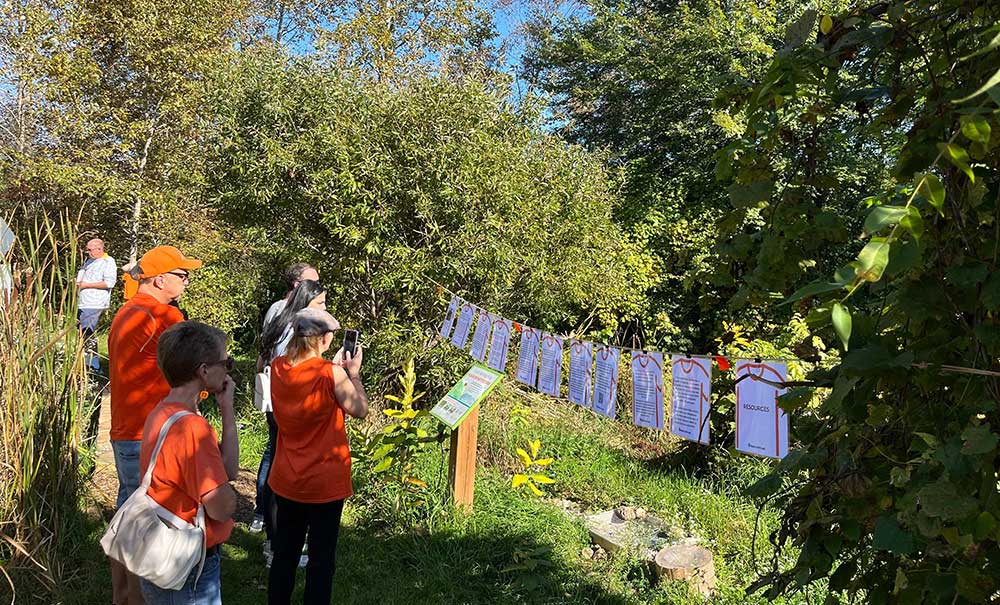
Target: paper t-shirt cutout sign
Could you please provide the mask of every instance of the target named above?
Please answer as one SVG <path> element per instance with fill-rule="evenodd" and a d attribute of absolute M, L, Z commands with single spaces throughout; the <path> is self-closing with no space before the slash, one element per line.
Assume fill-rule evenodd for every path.
<path fill-rule="evenodd" d="M 632 351 L 633 400 L 633 422 L 637 426 L 660 429 L 664 429 L 663 416 L 663 386 L 662 369 L 663 363 L 662 354 L 658 352 L 648 352 Z"/>
<path fill-rule="evenodd" d="M 477 364 L 472 367 L 432 409 L 430 413 L 452 429 L 456 428 L 468 415 L 491 391 L 501 379 L 502 374 Z"/>
<path fill-rule="evenodd" d="M 578 405 L 589 408 L 591 406 L 592 390 L 593 347 L 592 343 L 578 340 L 571 340 L 569 344 L 570 365 L 569 394 L 570 401 Z"/>
<path fill-rule="evenodd" d="M 443 339 L 447 339 L 451 333 L 452 328 L 454 324 L 455 319 L 458 308 L 461 301 L 458 296 L 453 296 L 449 304 L 446 315 L 442 323 L 439 333 Z"/>
<path fill-rule="evenodd" d="M 675 354 L 672 358 L 672 382 L 670 428 L 670 433 L 677 436 L 704 444 L 709 444 L 709 426 L 708 417 L 710 408 L 711 380 L 711 358 L 693 358 Z"/>
<path fill-rule="evenodd" d="M 737 406 L 736 419 L 736 447 L 738 451 L 755 455 L 780 459 L 786 455 L 788 450 L 788 419 L 786 413 L 777 406 L 777 399 L 786 390 L 754 379 L 753 375 L 775 382 L 785 382 L 787 371 L 787 364 L 774 362 L 758 363 L 746 360 L 736 360 L 736 376 L 737 380 L 746 375 L 752 375 L 736 383 Z"/>
<path fill-rule="evenodd" d="M 595 355 L 595 382 L 593 410 L 604 416 L 611 418 L 615 418 L 619 370 L 620 350 L 606 346 L 601 345 L 596 348 Z"/>
<path fill-rule="evenodd" d="M 483 309 L 479 309 L 477 324 L 474 332 L 470 354 L 475 359 L 481 362 L 485 360 L 487 349 L 487 342 L 490 335 L 491 326 L 493 319 L 492 315 Z"/>
<path fill-rule="evenodd" d="M 471 303 L 466 302 L 462 304 L 451 342 L 454 346 L 460 349 L 464 349 L 467 343 L 468 337 L 475 312 L 477 308 Z"/>
<path fill-rule="evenodd" d="M 530 386 L 535 387 L 537 380 L 538 362 L 540 330 L 522 325 L 520 347 L 516 377 L 517 381 Z"/>
<path fill-rule="evenodd" d="M 501 373 L 505 372 L 510 339 L 512 331 L 512 322 L 502 318 L 495 318 L 493 322 L 492 334 L 487 365 L 491 368 Z"/>
<path fill-rule="evenodd" d="M 543 332 L 540 341 L 541 358 L 538 375 L 538 391 L 556 397 L 560 397 L 561 375 L 563 354 L 563 339 L 557 336 Z"/>

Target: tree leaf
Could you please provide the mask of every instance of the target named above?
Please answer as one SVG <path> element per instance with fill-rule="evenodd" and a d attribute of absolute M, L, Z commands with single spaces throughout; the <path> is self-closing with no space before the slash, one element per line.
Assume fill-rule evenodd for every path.
<path fill-rule="evenodd" d="M 512 488 L 517 488 L 528 481 L 528 476 L 525 474 L 515 474 L 512 478 Z"/>
<path fill-rule="evenodd" d="M 391 465 L 393 461 L 393 457 L 384 457 L 380 463 L 373 468 L 373 473 L 378 473 L 386 471 Z"/>
<path fill-rule="evenodd" d="M 936 482 L 927 485 L 920 489 L 917 495 L 918 502 L 922 507 L 924 513 L 932 517 L 937 517 L 947 521 L 959 520 L 969 515 L 978 508 L 976 499 L 966 495 L 965 492 L 949 481 L 941 478 Z"/>
<path fill-rule="evenodd" d="M 852 319 L 849 311 L 839 302 L 835 302 L 832 307 L 831 314 L 831 319 L 835 330 L 843 345 L 845 350 L 848 350 L 852 327 Z"/>
<path fill-rule="evenodd" d="M 537 483 L 542 484 L 554 484 L 555 480 L 545 475 L 537 474 L 533 474 L 529 477 Z"/>
<path fill-rule="evenodd" d="M 851 580 L 857 571 L 857 563 L 853 560 L 846 560 L 841 563 L 830 577 L 829 582 L 829 590 L 833 592 L 847 589 Z"/>
<path fill-rule="evenodd" d="M 968 96 L 952 101 L 953 104 L 963 103 L 975 98 L 988 91 L 989 91 L 1000 83 L 1000 68 L 987 81 L 984 85 Z"/>
<path fill-rule="evenodd" d="M 546 458 L 534 460 L 534 464 L 540 466 L 545 466 L 551 464 L 554 460 L 554 459 L 550 457 L 551 458 Z"/>
<path fill-rule="evenodd" d="M 371 459 L 374 460 L 379 460 L 386 456 L 390 452 L 392 451 L 393 447 L 391 444 L 387 444 L 380 447 L 372 454 Z"/>
<path fill-rule="evenodd" d="M 814 282 L 803 287 L 798 290 L 780 304 L 779 306 L 789 304 L 810 296 L 821 293 L 842 289 L 845 285 L 838 283 L 834 283 Z"/>
<path fill-rule="evenodd" d="M 954 165 L 967 175 L 971 182 L 975 182 L 975 175 L 969 164 L 970 159 L 966 150 L 962 147 L 953 143 L 939 143 L 938 147 L 951 162 Z"/>
<path fill-rule="evenodd" d="M 776 399 L 779 407 L 786 412 L 791 412 L 807 405 L 812 399 L 814 393 L 813 389 L 806 387 L 797 387 L 787 391 Z"/>
<path fill-rule="evenodd" d="M 541 445 L 540 440 L 535 440 L 530 442 L 531 452 L 531 457 L 536 458 Z"/>
<path fill-rule="evenodd" d="M 974 536 L 977 540 L 981 540 L 985 539 L 993 534 L 997 527 L 997 520 L 989 511 L 982 511 L 975 521 Z"/>
<path fill-rule="evenodd" d="M 894 224 L 899 223 L 909 212 L 907 207 L 899 206 L 876 206 L 871 211 L 865 221 L 864 226 L 864 230 L 869 233 L 875 233 L 888 226 Z"/>
<path fill-rule="evenodd" d="M 543 493 L 532 481 L 528 480 L 527 483 L 526 483 L 531 490 L 535 495 L 539 497 L 543 495 Z"/>
<path fill-rule="evenodd" d="M 769 474 L 756 481 L 755 483 L 746 488 L 745 493 L 751 497 L 766 497 L 771 495 L 778 491 L 782 485 L 782 481 L 781 477 L 773 474 Z"/>
<path fill-rule="evenodd" d="M 532 459 L 525 450 L 521 448 L 517 448 L 516 452 L 520 459 L 522 463 L 526 468 L 531 466 L 532 462 Z"/>
<path fill-rule="evenodd" d="M 909 205 L 907 215 L 900 219 L 899 225 L 911 233 L 914 239 L 918 241 L 924 232 L 924 224 L 918 208 Z"/>
<path fill-rule="evenodd" d="M 785 49 L 792 49 L 797 48 L 805 44 L 811 34 L 813 33 L 817 15 L 817 11 L 811 8 L 805 10 L 801 16 L 787 28 L 784 39 L 784 45 Z"/>
<path fill-rule="evenodd" d="M 747 185 L 743 185 L 735 183 L 729 187 L 730 198 L 734 207 L 739 208 L 751 207 L 761 202 L 769 200 L 773 192 L 774 182 L 770 180 L 760 180 Z"/>
<path fill-rule="evenodd" d="M 883 238 L 877 238 L 870 241 L 862 250 L 858 256 L 859 267 L 858 268 L 858 274 L 865 280 L 871 282 L 876 282 L 880 280 L 885 269 L 888 263 L 890 246 Z"/>
<path fill-rule="evenodd" d="M 832 18 L 828 15 L 824 15 L 821 20 L 820 26 L 820 30 L 824 35 L 828 35 L 832 30 L 833 26 L 833 22 Z"/>
<path fill-rule="evenodd" d="M 941 216 L 944 216 L 943 207 L 945 199 L 945 189 L 938 176 L 931 173 L 923 174 L 919 182 L 918 193 L 926 199 L 933 206 L 937 209 Z"/>
<path fill-rule="evenodd" d="M 984 144 L 986 144 L 990 141 L 991 129 L 990 125 L 981 115 L 961 116 L 961 128 L 963 135 L 972 141 Z"/>
<path fill-rule="evenodd" d="M 998 439 L 997 435 L 991 431 L 989 425 L 983 425 L 979 426 L 966 428 L 962 433 L 963 445 L 961 452 L 968 455 L 979 455 L 988 453 L 992 451 L 997 447 Z"/>
<path fill-rule="evenodd" d="M 903 530 L 895 518 L 888 516 L 884 516 L 879 518 L 876 523 L 873 538 L 873 547 L 878 550 L 885 550 L 898 555 L 910 555 L 914 550 L 914 540 L 912 534 Z"/>

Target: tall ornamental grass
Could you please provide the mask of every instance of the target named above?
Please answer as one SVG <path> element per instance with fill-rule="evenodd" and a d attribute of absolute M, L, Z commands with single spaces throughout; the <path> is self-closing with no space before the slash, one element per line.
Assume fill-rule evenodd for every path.
<path fill-rule="evenodd" d="M 74 227 L 69 220 L 36 219 L 12 227 L 18 238 L 5 260 L 13 273 L 14 295 L 8 300 L 0 299 L 0 501 L 0 594 L 10 591 L 11 600 L 41 602 L 58 590 L 65 573 L 60 554 L 66 552 L 70 525 L 75 515 L 81 478 L 78 467 L 81 410 L 86 404 L 86 372 L 82 358 L 83 344 L 76 327 L 76 293 L 73 287 L 78 257 Z"/>

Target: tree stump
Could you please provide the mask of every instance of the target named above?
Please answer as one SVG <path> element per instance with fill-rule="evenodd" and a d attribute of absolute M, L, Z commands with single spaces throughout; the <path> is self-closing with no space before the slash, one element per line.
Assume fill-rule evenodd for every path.
<path fill-rule="evenodd" d="M 715 586 L 715 574 L 712 552 L 699 546 L 687 545 L 677 545 L 663 548 L 656 555 L 654 561 L 658 577 L 674 580 L 682 580 L 688 582 L 694 590 L 706 596 L 710 595 Z"/>

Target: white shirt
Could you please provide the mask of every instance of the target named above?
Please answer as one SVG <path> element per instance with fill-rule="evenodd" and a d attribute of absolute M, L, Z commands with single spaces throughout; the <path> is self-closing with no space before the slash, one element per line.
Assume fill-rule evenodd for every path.
<path fill-rule="evenodd" d="M 275 346 L 272 359 L 284 355 L 293 335 L 291 322 L 289 322 Z M 263 324 L 265 331 L 267 326 L 271 321 L 276 319 L 287 306 L 287 302 L 284 298 L 273 303 L 269 308 L 265 315 Z"/>
<path fill-rule="evenodd" d="M 111 290 L 116 283 L 117 269 L 114 259 L 108 255 L 97 259 L 87 259 L 78 274 L 76 282 L 104 282 L 109 286 L 105 289 L 99 288 L 87 288 L 79 290 L 78 309 L 107 309 L 110 304 L 110 296 Z"/>

